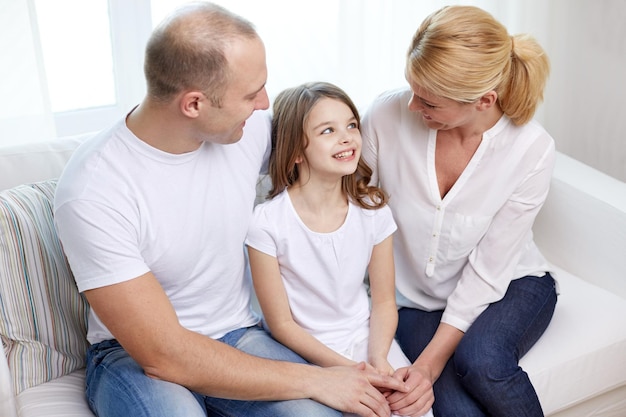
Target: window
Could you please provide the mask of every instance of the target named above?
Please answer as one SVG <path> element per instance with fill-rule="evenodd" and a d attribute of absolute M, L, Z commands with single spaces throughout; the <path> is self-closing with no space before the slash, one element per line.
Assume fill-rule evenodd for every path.
<path fill-rule="evenodd" d="M 112 57 L 110 21 L 107 0 L 91 0 L 87 3 L 83 0 L 35 0 L 35 7 L 51 107 L 53 113 L 88 108 L 115 105 L 116 101 Z"/>
<path fill-rule="evenodd" d="M 10 64 L 0 66 L 0 145 L 40 140 L 98 130 L 110 125 L 141 100 L 145 89 L 142 71 L 143 48 L 151 30 L 150 0 L 136 0 L 129 2 L 122 0 L 2 0 L 0 15 L 0 47 L 3 52 L 3 63 Z"/>

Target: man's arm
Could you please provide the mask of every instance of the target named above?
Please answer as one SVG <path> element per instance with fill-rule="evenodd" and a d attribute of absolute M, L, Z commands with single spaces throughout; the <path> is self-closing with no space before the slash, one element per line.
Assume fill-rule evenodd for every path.
<path fill-rule="evenodd" d="M 406 391 L 405 385 L 397 379 L 367 371 L 364 366 L 322 368 L 306 365 L 264 359 L 249 355 L 227 345 L 183 328 L 179 323 L 175 312 L 168 298 L 151 272 L 122 283 L 85 291 L 85 296 L 99 318 L 131 356 L 140 364 L 148 376 L 176 383 L 196 392 L 211 396 L 247 400 L 281 400 L 310 398 L 342 411 L 352 412 L 367 416 L 388 416 L 390 412 L 386 399 L 377 388 L 401 391 Z"/>

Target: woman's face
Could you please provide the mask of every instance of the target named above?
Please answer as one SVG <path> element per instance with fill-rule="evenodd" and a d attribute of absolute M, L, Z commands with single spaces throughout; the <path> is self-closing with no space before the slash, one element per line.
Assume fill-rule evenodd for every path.
<path fill-rule="evenodd" d="M 409 84 L 413 94 L 408 104 L 409 110 L 420 114 L 424 122 L 429 128 L 439 130 L 445 130 L 463 126 L 473 121 L 475 116 L 475 106 L 470 103 L 462 103 L 446 98 L 434 95 L 409 78 L 408 77 Z"/>

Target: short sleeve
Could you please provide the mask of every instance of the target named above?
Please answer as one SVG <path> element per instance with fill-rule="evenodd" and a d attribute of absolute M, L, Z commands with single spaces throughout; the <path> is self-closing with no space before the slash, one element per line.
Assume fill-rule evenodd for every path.
<path fill-rule="evenodd" d="M 271 221 L 270 222 L 271 217 L 268 213 L 269 202 L 260 204 L 255 207 L 253 216 L 250 224 L 245 242 L 246 245 L 268 255 L 275 257 L 277 256 L 277 245 L 276 245 L 274 228 Z"/>
<path fill-rule="evenodd" d="M 390 208 L 388 205 L 386 205 L 376 211 L 376 230 L 375 245 L 379 244 L 396 231 L 397 227 Z"/>
<path fill-rule="evenodd" d="M 72 269 L 79 291 L 83 291 L 130 280 L 146 273 L 150 270 L 140 253 L 135 228 L 131 226 L 131 222 L 120 213 L 101 203 L 81 200 L 75 200 L 61 205 L 55 212 L 55 224 L 65 252 Z"/>

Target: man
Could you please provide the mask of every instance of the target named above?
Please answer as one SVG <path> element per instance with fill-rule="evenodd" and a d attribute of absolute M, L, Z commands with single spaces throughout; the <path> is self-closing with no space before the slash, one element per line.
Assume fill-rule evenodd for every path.
<path fill-rule="evenodd" d="M 250 310 L 250 285 L 244 278 L 243 244 L 255 196 L 255 184 L 269 152 L 269 118 L 258 110 L 267 110 L 265 48 L 250 23 L 211 3 L 195 3 L 179 9 L 156 28 L 147 45 L 145 67 L 148 91 L 144 100 L 112 129 L 93 138 L 76 151 L 60 179 L 55 200 L 55 222 L 79 289 L 90 303 L 87 393 L 90 406 L 98 416 L 204 416 L 208 415 L 269 416 L 340 416 L 334 409 L 370 416 L 389 416 L 389 406 L 379 390 L 407 390 L 400 381 L 366 371 L 364 367 L 315 368 L 278 343 L 258 326 L 258 319 Z"/>

